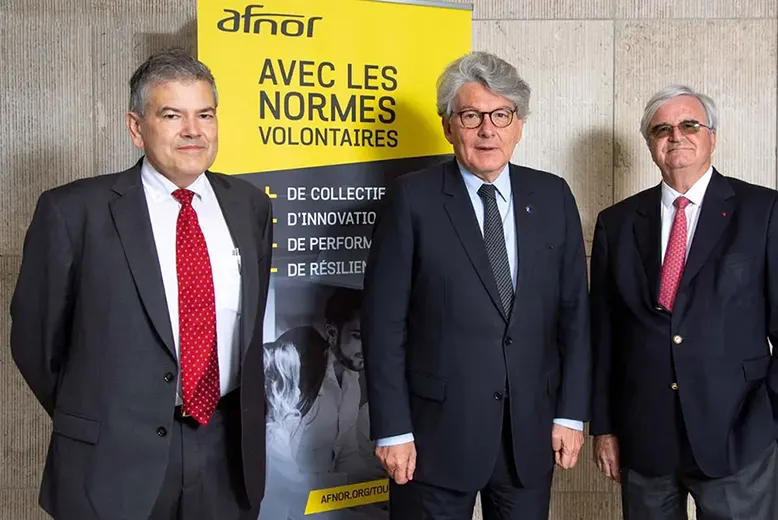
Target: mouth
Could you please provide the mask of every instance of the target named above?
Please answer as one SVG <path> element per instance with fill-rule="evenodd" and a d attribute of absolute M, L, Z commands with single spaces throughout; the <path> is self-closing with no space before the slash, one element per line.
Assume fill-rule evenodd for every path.
<path fill-rule="evenodd" d="M 200 151 L 205 149 L 205 147 L 204 146 L 196 145 L 185 145 L 177 148 L 179 150 L 185 152 L 195 152 Z"/>
<path fill-rule="evenodd" d="M 478 145 L 474 148 L 478 151 L 484 152 L 488 152 L 498 150 L 497 146 L 482 145 Z"/>

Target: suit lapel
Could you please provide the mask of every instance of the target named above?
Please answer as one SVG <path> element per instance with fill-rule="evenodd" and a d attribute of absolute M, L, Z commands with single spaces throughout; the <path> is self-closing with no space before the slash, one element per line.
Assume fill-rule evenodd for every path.
<path fill-rule="evenodd" d="M 110 209 L 125 255 L 142 302 L 153 325 L 162 341 L 174 358 L 176 354 L 166 297 L 146 200 L 141 180 L 139 162 L 135 167 L 119 175 L 113 189 L 119 196 L 110 203 Z"/>
<path fill-rule="evenodd" d="M 241 299 L 240 332 L 242 352 L 246 351 L 252 339 L 257 312 L 257 296 L 259 292 L 259 278 L 257 270 L 257 240 L 252 232 L 252 224 L 256 219 L 252 209 L 240 192 L 232 187 L 224 177 L 207 172 L 207 176 L 211 184 L 232 237 L 233 242 L 241 257 Z"/>
<path fill-rule="evenodd" d="M 637 210 L 637 215 L 633 229 L 637 246 L 643 265 L 646 276 L 650 302 L 650 306 L 655 306 L 658 299 L 658 293 L 660 281 L 661 257 L 661 184 L 645 192 Z"/>
<path fill-rule="evenodd" d="M 476 272 L 495 305 L 503 317 L 507 321 L 487 254 L 482 234 L 467 190 L 455 160 L 444 166 L 443 193 L 450 197 L 444 204 L 454 229 L 464 248 Z"/>
<path fill-rule="evenodd" d="M 530 179 L 527 175 L 522 176 L 518 167 L 511 164 L 510 171 L 517 250 L 517 260 L 518 266 L 517 279 L 512 316 L 517 314 L 516 309 L 519 301 L 519 294 L 526 280 L 531 274 L 534 256 L 540 248 L 538 227 L 541 223 L 538 218 L 546 208 L 539 208 L 533 201 L 534 187 L 529 183 Z"/>
<path fill-rule="evenodd" d="M 689 253 L 679 287 L 679 294 L 688 286 L 710 255 L 715 246 L 719 241 L 735 210 L 735 194 L 727 180 L 714 170 L 710 183 L 706 191 Z"/>

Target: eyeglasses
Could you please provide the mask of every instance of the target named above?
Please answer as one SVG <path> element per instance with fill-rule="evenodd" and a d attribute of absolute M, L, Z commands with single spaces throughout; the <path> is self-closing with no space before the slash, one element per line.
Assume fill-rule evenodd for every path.
<path fill-rule="evenodd" d="M 655 139 L 660 139 L 673 135 L 674 128 L 678 128 L 682 135 L 690 135 L 698 133 L 701 128 L 706 128 L 711 131 L 710 126 L 701 123 L 695 120 L 685 120 L 676 125 L 672 125 L 665 123 L 656 125 L 649 130 L 650 136 Z"/>
<path fill-rule="evenodd" d="M 512 123 L 514 113 L 516 112 L 516 109 L 499 108 L 489 112 L 484 112 L 471 109 L 461 111 L 456 113 L 459 116 L 462 126 L 468 129 L 475 129 L 482 125 L 485 115 L 488 115 L 493 125 L 498 128 L 504 128 L 508 126 Z"/>

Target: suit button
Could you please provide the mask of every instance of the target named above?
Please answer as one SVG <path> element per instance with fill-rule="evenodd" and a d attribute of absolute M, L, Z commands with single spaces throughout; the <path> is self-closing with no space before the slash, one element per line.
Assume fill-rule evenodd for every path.
<path fill-rule="evenodd" d="M 173 381 L 175 378 L 174 374 L 170 372 L 167 372 L 164 376 L 164 381 L 169 383 Z"/>
<path fill-rule="evenodd" d="M 675 391 L 678 390 L 678 384 L 674 382 L 670 386 L 671 389 Z"/>
<path fill-rule="evenodd" d="M 494 392 L 493 396 L 495 400 L 502 400 L 503 396 L 502 392 Z"/>
<path fill-rule="evenodd" d="M 163 427 L 159 427 L 156 431 L 157 435 L 162 438 L 164 438 L 167 434 L 167 430 Z"/>
<path fill-rule="evenodd" d="M 678 345 L 680 345 L 683 341 L 683 337 L 679 335 L 675 335 L 673 338 L 673 342 Z"/>
<path fill-rule="evenodd" d="M 505 339 L 504 344 L 507 346 L 511 345 L 513 342 L 512 338 L 510 337 L 509 337 Z"/>

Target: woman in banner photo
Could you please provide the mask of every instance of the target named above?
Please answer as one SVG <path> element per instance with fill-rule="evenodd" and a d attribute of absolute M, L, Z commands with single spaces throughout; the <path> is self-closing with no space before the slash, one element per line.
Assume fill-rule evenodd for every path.
<path fill-rule="evenodd" d="M 301 395 L 300 382 L 300 357 L 296 345 L 280 337 L 275 342 L 264 345 L 265 377 L 267 404 L 267 474 L 266 495 L 260 511 L 259 520 L 295 520 L 303 517 L 308 491 L 308 487 L 294 460 L 299 444 L 299 434 L 302 414 L 298 407 Z"/>
<path fill-rule="evenodd" d="M 374 446 L 368 435 L 367 405 L 364 391 L 359 314 L 362 291 L 337 287 L 326 300 L 322 333 L 312 326 L 298 326 L 284 332 L 275 342 L 265 345 L 265 373 L 268 401 L 268 472 L 267 497 L 263 503 L 260 520 L 302 519 L 309 490 L 321 489 L 386 477 L 374 458 Z M 306 516 L 336 520 L 384 519 L 388 517 L 384 503 L 350 510 L 341 510 Z M 286 317 L 289 322 L 299 322 L 299 318 Z"/>

